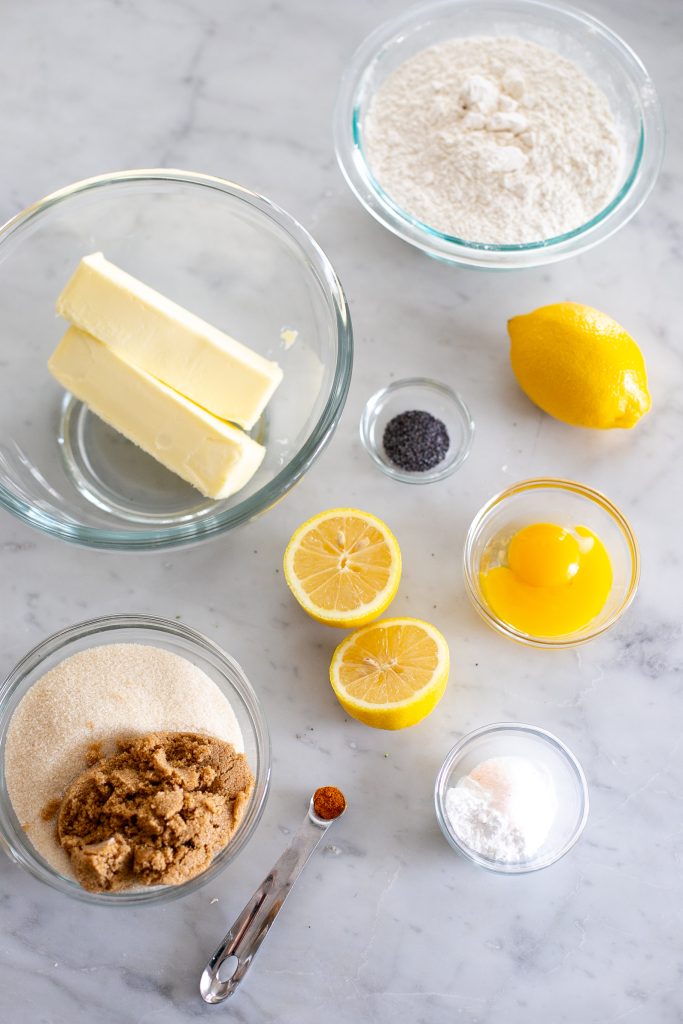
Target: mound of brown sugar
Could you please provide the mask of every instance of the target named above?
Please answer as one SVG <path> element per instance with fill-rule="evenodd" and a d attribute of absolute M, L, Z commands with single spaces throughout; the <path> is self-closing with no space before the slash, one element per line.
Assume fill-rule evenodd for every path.
<path fill-rule="evenodd" d="M 99 761 L 73 781 L 62 800 L 57 823 L 57 840 L 71 858 L 71 866 L 79 883 L 89 891 L 113 891 L 137 885 L 177 885 L 201 873 L 233 836 L 253 788 L 253 777 L 244 756 L 229 743 L 210 736 L 182 732 L 158 732 L 118 744 L 120 753 Z"/>

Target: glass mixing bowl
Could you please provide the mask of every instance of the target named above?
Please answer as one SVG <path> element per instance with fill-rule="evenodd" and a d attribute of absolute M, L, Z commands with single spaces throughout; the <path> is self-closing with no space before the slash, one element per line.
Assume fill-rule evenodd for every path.
<path fill-rule="evenodd" d="M 166 902 L 191 893 L 221 872 L 250 840 L 262 814 L 269 786 L 271 757 L 269 733 L 263 711 L 252 687 L 240 666 L 207 637 L 184 625 L 159 618 L 140 615 L 116 615 L 87 621 L 58 632 L 35 647 L 13 669 L 0 689 L 0 765 L 4 765 L 6 735 L 14 710 L 30 687 L 49 670 L 68 657 L 86 649 L 113 643 L 129 643 L 153 645 L 189 660 L 208 675 L 229 701 L 238 721 L 244 741 L 244 752 L 254 776 L 254 790 L 233 838 L 201 875 L 177 886 L 162 886 L 106 893 L 89 893 L 75 881 L 60 874 L 35 850 L 13 811 L 5 783 L 4 770 L 0 770 L 0 846 L 12 860 L 37 878 L 61 892 L 89 903 L 113 906 Z"/>
<path fill-rule="evenodd" d="M 582 767 L 569 748 L 548 731 L 536 727 L 512 723 L 501 723 L 483 727 L 465 736 L 449 752 L 437 776 L 434 795 L 437 820 L 446 839 L 455 850 L 477 865 L 501 874 L 520 874 L 532 872 L 549 866 L 556 862 L 574 846 L 586 826 L 589 810 L 588 788 Z M 446 810 L 447 791 L 483 761 L 503 756 L 516 756 L 529 759 L 547 770 L 553 783 L 557 800 L 557 812 L 545 842 L 531 859 L 518 862 L 505 862 L 492 859 L 469 847 L 456 832 Z"/>
<path fill-rule="evenodd" d="M 249 190 L 217 178 L 174 170 L 141 170 L 98 177 L 61 189 L 22 212 L 0 229 L 0 312 L 2 373 L 0 387 L 0 505 L 47 534 L 93 547 L 124 550 L 159 549 L 193 542 L 223 532 L 268 509 L 301 478 L 331 438 L 344 405 L 352 369 L 352 330 L 344 293 L 331 265 L 308 233 L 285 212 Z M 47 371 L 47 360 L 67 326 L 55 316 L 55 300 L 81 258 L 95 251 L 283 367 L 284 379 L 251 435 L 268 447 L 265 460 L 249 484 L 233 498 L 211 501 L 110 428 L 64 391 Z"/>
<path fill-rule="evenodd" d="M 616 506 L 598 491 L 573 481 L 549 478 L 523 481 L 494 496 L 476 515 L 469 528 L 464 547 L 464 572 L 466 588 L 474 606 L 486 622 L 503 635 L 528 645 L 543 648 L 568 648 L 584 643 L 600 635 L 616 623 L 630 605 L 636 593 L 640 572 L 640 561 L 637 540 L 629 523 Z M 521 527 L 540 522 L 556 523 L 567 528 L 584 525 L 595 534 L 603 544 L 611 562 L 613 577 L 611 590 L 600 613 L 582 629 L 566 635 L 546 637 L 527 634 L 501 619 L 488 604 L 480 583 L 480 571 L 492 544 L 500 549 Z"/>
<path fill-rule="evenodd" d="M 660 105 L 651 78 L 637 56 L 623 40 L 591 15 L 563 5 L 536 0 L 439 0 L 412 8 L 377 28 L 359 47 L 341 81 L 334 117 L 335 146 L 339 165 L 352 191 L 369 213 L 393 233 L 432 256 L 453 263 L 493 269 L 541 266 L 583 252 L 612 235 L 637 212 L 654 185 L 663 157 L 664 129 Z M 398 66 L 428 47 L 461 36 L 515 36 L 549 48 L 579 66 L 607 96 L 622 139 L 624 149 L 622 171 L 609 204 L 588 222 L 565 234 L 516 245 L 485 244 L 445 234 L 411 216 L 393 201 L 374 177 L 366 159 L 364 144 L 364 119 L 373 95 Z"/>

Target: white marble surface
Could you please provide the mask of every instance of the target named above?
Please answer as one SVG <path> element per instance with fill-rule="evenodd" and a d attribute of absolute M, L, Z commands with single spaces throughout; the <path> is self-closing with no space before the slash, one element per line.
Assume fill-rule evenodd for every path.
<path fill-rule="evenodd" d="M 683 500 L 680 316 L 681 248 L 680 138 L 673 130 L 659 187 L 640 215 L 618 236 L 586 257 L 543 271 L 496 276 L 439 266 L 389 236 L 356 205 L 335 168 L 329 122 L 338 78 L 355 45 L 376 23 L 405 6 L 399 0 L 220 3 L 216 0 L 5 1 L 0 26 L 0 221 L 51 189 L 95 173 L 136 166 L 179 166 L 224 175 L 272 197 L 310 228 L 340 273 L 353 311 L 357 356 L 351 395 L 333 444 L 296 492 L 266 517 L 230 537 L 177 554 L 124 558 L 73 549 L 42 537 L 2 513 L 0 520 L 0 669 L 4 674 L 29 647 L 60 627 L 92 615 L 133 610 L 177 617 L 213 636 L 241 661 L 260 693 L 273 729 L 274 769 L 272 795 L 252 845 L 223 876 L 191 897 L 155 910 L 95 911 L 55 894 L 1 859 L 0 1020 L 21 1024 L 167 1024 L 225 1018 L 256 1024 L 294 1024 L 413 1021 L 479 1024 L 605 1024 L 618 1021 L 670 1024 L 683 1020 L 681 745 L 680 507 Z M 508 482 L 543 473 L 570 475 L 603 489 L 631 516 L 642 545 L 643 579 L 635 606 L 613 633 L 581 650 L 553 655 L 518 648 L 487 630 L 467 604 L 459 561 L 467 524 L 482 501 Z M 334 636 L 298 612 L 277 570 L 285 541 L 302 518 L 333 503 L 359 504 L 389 519 L 404 549 L 405 572 L 394 610 L 431 618 L 447 635 L 455 662 L 447 697 L 429 720 L 407 733 L 385 734 L 344 719 L 325 679 Z M 456 858 L 438 831 L 432 808 L 433 778 L 450 745 L 466 731 L 496 720 L 520 720 L 550 728 L 581 757 L 590 781 L 593 811 L 583 840 L 569 857 L 544 873 L 519 879 L 491 876 Z M 509 373 L 505 327 L 507 316 L 567 297 L 609 310 L 642 342 L 649 365 L 655 409 L 635 432 L 600 435 L 573 431 L 539 414 L 520 394 Z M 356 427 L 365 398 L 388 379 L 418 372 L 438 376 L 460 388 L 472 406 L 478 429 L 471 459 L 451 481 L 425 489 L 401 487 L 380 475 L 360 447 Z M 196 989 L 202 963 L 301 819 L 309 791 L 319 783 L 337 783 L 347 792 L 351 808 L 304 876 L 230 1008 L 205 1008 Z M 680 4 L 584 0 L 587 7 L 632 42 L 654 74 L 670 126 L 682 121 L 680 60 L 673 46 L 683 31 Z"/>

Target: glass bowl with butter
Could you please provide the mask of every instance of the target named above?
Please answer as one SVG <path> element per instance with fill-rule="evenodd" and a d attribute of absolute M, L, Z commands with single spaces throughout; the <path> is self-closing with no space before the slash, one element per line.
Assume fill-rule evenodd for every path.
<path fill-rule="evenodd" d="M 303 476 L 332 436 L 346 399 L 352 367 L 352 330 L 344 293 L 331 265 L 309 234 L 285 212 L 251 191 L 216 177 L 174 170 L 144 170 L 117 173 L 80 182 L 47 196 L 0 227 L 0 308 L 2 312 L 2 400 L 0 404 L 0 504 L 28 524 L 61 539 L 100 549 L 153 550 L 197 542 L 241 524 L 270 508 Z"/>
<path fill-rule="evenodd" d="M 257 695 L 240 665 L 215 643 L 187 625 L 147 615 L 121 614 L 85 621 L 61 630 L 41 642 L 20 660 L 0 687 L 0 847 L 16 865 L 62 894 L 93 904 L 116 906 L 163 903 L 189 894 L 221 873 L 252 838 L 264 809 L 270 784 L 271 754 L 268 724 Z M 57 837 L 58 805 L 78 775 L 90 764 L 99 769 L 116 750 L 117 740 L 149 733 L 163 734 L 166 729 L 175 734 L 201 733 L 230 741 L 245 757 L 252 776 L 251 790 L 227 844 L 216 850 L 207 867 L 175 884 L 131 884 L 110 891 L 92 890 L 80 884 Z M 44 800 L 48 791 L 58 799 Z"/>

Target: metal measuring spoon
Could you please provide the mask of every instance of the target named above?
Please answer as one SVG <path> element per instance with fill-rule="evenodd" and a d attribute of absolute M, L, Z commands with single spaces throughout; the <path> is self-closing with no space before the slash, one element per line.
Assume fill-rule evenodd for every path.
<path fill-rule="evenodd" d="M 334 787 L 324 787 L 315 791 L 311 798 L 307 816 L 290 843 L 242 911 L 204 969 L 200 981 L 200 993 L 205 1002 L 212 1004 L 218 1003 L 234 994 L 300 873 L 330 826 L 346 810 L 346 801 L 341 792 Z M 236 959 L 233 971 L 228 980 L 222 980 L 219 976 L 221 966 L 230 958 Z"/>

